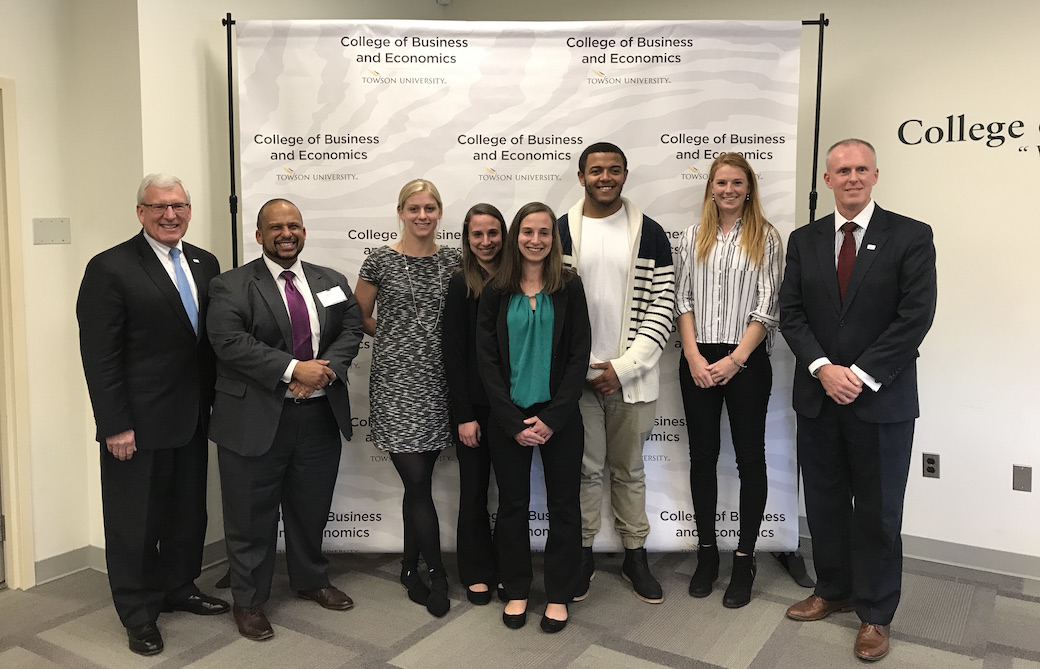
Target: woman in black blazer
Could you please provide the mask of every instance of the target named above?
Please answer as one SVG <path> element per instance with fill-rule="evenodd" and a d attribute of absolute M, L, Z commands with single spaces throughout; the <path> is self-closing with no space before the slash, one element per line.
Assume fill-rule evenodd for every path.
<path fill-rule="evenodd" d="M 460 582 L 466 586 L 469 602 L 485 606 L 491 599 L 490 585 L 495 582 L 496 570 L 488 504 L 491 463 L 488 440 L 489 401 L 478 373 L 475 339 L 478 304 L 485 284 L 498 268 L 506 232 L 504 217 L 494 205 L 479 203 L 470 208 L 465 216 L 463 228 L 462 263 L 451 279 L 445 299 L 442 347 L 460 475 L 460 498 L 457 531 L 457 551 Z"/>
<path fill-rule="evenodd" d="M 507 602 L 502 619 L 509 628 L 523 627 L 532 577 L 529 525 L 531 465 L 534 446 L 540 447 L 549 513 L 549 531 L 544 554 L 544 573 L 547 604 L 540 628 L 549 633 L 562 630 L 568 621 L 567 607 L 578 585 L 581 548 L 579 487 L 583 445 L 583 426 L 578 406 L 591 348 L 591 335 L 585 293 L 577 274 L 564 268 L 557 221 L 550 208 L 542 203 L 528 203 L 517 212 L 509 231 L 501 265 L 492 283 L 484 291 L 478 313 L 477 343 L 479 368 L 490 402 L 489 443 L 499 488 L 499 504 L 495 536 L 495 548 Z"/>

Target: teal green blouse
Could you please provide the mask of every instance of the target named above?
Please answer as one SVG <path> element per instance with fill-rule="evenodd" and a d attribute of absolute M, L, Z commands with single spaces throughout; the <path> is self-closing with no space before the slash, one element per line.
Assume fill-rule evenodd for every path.
<path fill-rule="evenodd" d="M 510 366 L 510 397 L 517 407 L 526 408 L 540 402 L 551 400 L 549 383 L 551 366 L 554 313 L 552 300 L 543 290 L 535 295 L 535 308 L 531 309 L 529 296 L 517 293 L 511 296 L 508 303 L 507 320 Z"/>

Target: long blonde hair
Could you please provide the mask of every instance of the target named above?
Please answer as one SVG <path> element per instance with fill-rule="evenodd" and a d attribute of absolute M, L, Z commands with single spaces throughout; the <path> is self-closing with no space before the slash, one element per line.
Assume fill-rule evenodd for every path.
<path fill-rule="evenodd" d="M 729 152 L 719 155 L 712 164 L 706 185 L 700 223 L 695 242 L 695 255 L 697 260 L 703 262 L 707 259 L 715 244 L 719 226 L 718 208 L 712 197 L 712 187 L 718 169 L 723 166 L 730 166 L 742 170 L 746 175 L 749 188 L 748 195 L 740 218 L 742 228 L 739 246 L 757 267 L 761 267 L 765 252 L 767 232 L 771 225 L 764 216 L 758 194 L 758 187 L 756 175 L 747 160 L 739 153 Z"/>

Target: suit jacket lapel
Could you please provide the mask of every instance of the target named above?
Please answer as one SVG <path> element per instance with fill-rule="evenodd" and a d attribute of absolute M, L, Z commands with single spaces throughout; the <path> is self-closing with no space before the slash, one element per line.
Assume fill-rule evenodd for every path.
<path fill-rule="evenodd" d="M 846 311 L 853 302 L 866 274 L 869 270 L 883 248 L 888 238 L 890 222 L 885 212 L 879 207 L 875 206 L 875 210 L 867 227 L 860 245 L 850 277 L 842 312 Z"/>
<path fill-rule="evenodd" d="M 561 338 L 566 317 L 567 301 L 567 289 L 565 288 L 559 290 L 552 295 L 552 300 L 554 312 L 554 319 L 552 345 L 552 351 L 556 351 Z"/>
<path fill-rule="evenodd" d="M 253 261 L 254 275 L 253 283 L 267 304 L 278 326 L 287 350 L 290 354 L 293 350 L 293 343 L 291 326 L 287 310 L 283 299 L 279 291 L 278 286 L 262 257 Z"/>
<path fill-rule="evenodd" d="M 836 311 L 841 311 L 842 304 L 838 291 L 838 286 L 835 262 L 835 244 L 834 215 L 830 214 L 813 224 L 816 228 L 814 240 L 817 261 L 819 265 L 819 272 L 831 301 Z"/>
<path fill-rule="evenodd" d="M 138 254 L 142 268 L 167 300 L 171 308 L 185 327 L 194 334 L 198 336 L 192 326 L 180 297 L 178 289 L 161 263 L 152 247 L 144 237 L 143 230 L 137 237 Z"/>
<path fill-rule="evenodd" d="M 200 260 L 195 248 L 187 244 L 182 244 L 183 254 L 186 259 L 197 289 L 199 308 L 199 337 L 203 336 L 204 316 L 207 312 L 208 300 L 208 285 L 213 276 L 208 276 Z"/>
<path fill-rule="evenodd" d="M 330 289 L 332 285 L 325 275 L 315 266 L 308 263 L 301 263 L 310 289 L 317 314 L 319 326 L 319 344 L 318 349 L 319 353 L 325 350 L 329 342 L 330 333 L 326 322 L 327 310 L 318 297 L 318 293 Z"/>

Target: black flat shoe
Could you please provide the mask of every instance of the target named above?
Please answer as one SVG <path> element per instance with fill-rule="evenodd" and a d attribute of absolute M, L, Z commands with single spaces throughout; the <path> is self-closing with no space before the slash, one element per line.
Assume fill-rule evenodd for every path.
<path fill-rule="evenodd" d="M 137 654 L 144 656 L 151 656 L 162 652 L 164 648 L 164 643 L 158 628 L 154 622 L 149 622 L 142 625 L 127 628 L 128 646 L 130 650 Z"/>
<path fill-rule="evenodd" d="M 489 604 L 492 598 L 491 590 L 483 591 L 474 591 L 468 588 L 467 589 L 467 598 L 470 603 L 481 606 Z"/>
<path fill-rule="evenodd" d="M 520 629 L 526 624 L 527 618 L 527 612 L 525 611 L 520 614 L 508 614 L 503 612 L 502 617 L 504 625 L 511 629 Z"/>
<path fill-rule="evenodd" d="M 505 603 L 509 601 L 509 599 L 506 593 L 505 588 L 501 583 L 497 587 L 497 596 L 500 602 Z"/>
<path fill-rule="evenodd" d="M 562 631 L 567 625 L 569 619 L 559 620 L 551 618 L 544 614 L 541 619 L 540 626 L 543 632 L 553 634 Z"/>

